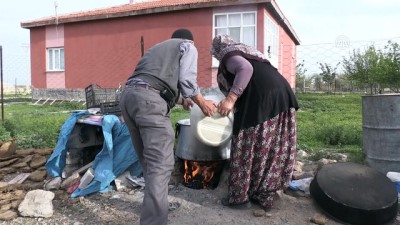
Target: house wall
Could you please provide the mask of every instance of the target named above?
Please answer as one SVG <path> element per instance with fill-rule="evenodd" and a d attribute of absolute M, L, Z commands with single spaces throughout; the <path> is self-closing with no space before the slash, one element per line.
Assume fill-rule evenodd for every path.
<path fill-rule="evenodd" d="M 46 31 L 45 27 L 41 27 L 35 28 L 30 29 L 30 33 L 31 55 L 31 80 L 32 88 L 46 88 L 46 51 L 45 52 L 46 46 L 45 39 Z"/>
<path fill-rule="evenodd" d="M 104 88 L 116 88 L 120 83 L 124 84 L 126 80 L 132 73 L 142 54 L 141 49 L 141 37 L 143 37 L 144 43 L 144 51 L 161 41 L 169 39 L 173 31 L 179 28 L 190 28 L 194 36 L 195 45 L 199 53 L 198 67 L 200 88 L 210 86 L 211 82 L 210 73 L 211 75 L 211 59 L 209 51 L 212 37 L 210 32 L 212 24 L 212 18 L 210 10 L 203 9 L 189 11 L 181 11 L 170 13 L 159 13 L 156 17 L 151 15 L 137 16 L 130 18 L 125 18 L 102 20 L 90 22 L 69 24 L 65 25 L 65 45 L 66 87 L 71 88 L 83 88 L 93 83 L 97 84 Z"/>
<path fill-rule="evenodd" d="M 292 88 L 295 88 L 296 81 L 296 46 L 292 40 L 289 36 L 284 30 L 285 29 L 280 28 L 280 40 L 281 44 L 280 49 L 280 55 L 279 59 L 280 63 L 280 70 L 282 74 L 288 81 Z"/>
<path fill-rule="evenodd" d="M 143 37 L 143 46 L 144 52 L 158 42 L 169 39 L 173 31 L 179 28 L 189 28 L 192 32 L 199 55 L 198 64 L 198 83 L 201 88 L 217 87 L 216 80 L 216 68 L 211 68 L 212 58 L 209 51 L 211 46 L 212 38 L 213 13 L 232 11 L 257 11 L 257 49 L 263 52 L 264 46 L 264 13 L 267 13 L 263 4 L 257 5 L 247 5 L 219 8 L 209 8 L 170 12 L 157 14 L 157 16 L 149 15 L 82 22 L 65 24 L 62 30 L 53 26 L 46 29 L 42 28 L 31 28 L 32 84 L 34 88 L 84 88 L 92 84 L 97 84 L 104 88 L 117 88 L 120 82 L 123 86 L 125 81 L 132 73 L 142 54 L 141 38 Z M 295 54 L 293 42 L 281 27 L 281 39 L 282 43 L 281 66 L 278 68 L 289 81 L 293 88 L 295 83 Z M 46 47 L 58 47 L 63 45 L 65 49 L 65 69 L 63 73 L 56 72 L 46 73 Z"/>
<path fill-rule="evenodd" d="M 47 26 L 46 29 L 46 48 L 59 47 L 63 47 L 64 45 L 64 26 L 62 25 L 58 25 L 56 26 Z M 49 88 L 65 88 L 65 71 L 47 71 L 46 74 L 46 87 Z"/>
<path fill-rule="evenodd" d="M 296 46 L 294 42 L 285 30 L 279 25 L 279 40 L 278 61 L 278 65 L 277 69 L 286 79 L 294 90 L 295 87 L 296 63 Z M 264 10 L 264 13 L 277 24 L 281 24 L 266 10 Z M 259 35 L 263 35 L 263 40 L 266 38 L 263 31 L 259 31 Z M 261 48 L 262 51 L 265 48 Z"/>

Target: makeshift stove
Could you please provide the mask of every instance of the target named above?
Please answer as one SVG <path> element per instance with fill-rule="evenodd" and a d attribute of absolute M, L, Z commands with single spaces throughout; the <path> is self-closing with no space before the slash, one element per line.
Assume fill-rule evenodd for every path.
<path fill-rule="evenodd" d="M 62 174 L 62 178 L 66 178 L 70 176 L 75 171 L 93 161 L 98 153 L 100 152 L 103 146 L 104 138 L 102 132 L 102 128 L 99 126 L 84 124 L 79 124 L 75 125 L 68 139 L 66 146 L 67 149 L 65 167 Z"/>
<path fill-rule="evenodd" d="M 198 161 L 182 160 L 183 162 L 182 175 L 183 173 L 183 185 L 190 188 L 197 189 L 215 189 L 218 185 L 220 178 L 221 173 L 224 166 L 225 160 L 213 161 Z"/>
<path fill-rule="evenodd" d="M 198 139 L 191 134 L 190 121 L 186 120 L 181 120 L 176 125 L 176 131 L 177 143 L 175 153 L 177 157 L 176 164 L 177 168 L 182 179 L 180 179 L 184 186 L 195 189 L 215 189 L 218 185 L 225 164 L 229 158 L 230 152 L 230 141 L 220 146 L 209 146 L 197 140 Z"/>

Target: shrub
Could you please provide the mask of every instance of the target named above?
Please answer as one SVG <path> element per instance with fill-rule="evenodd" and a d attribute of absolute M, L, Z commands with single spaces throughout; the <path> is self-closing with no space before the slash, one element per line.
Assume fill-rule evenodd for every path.
<path fill-rule="evenodd" d="M 6 130 L 6 128 L 2 125 L 4 124 L 0 124 L 0 142 L 8 141 L 8 140 L 12 139 L 11 134 L 10 132 Z"/>
<path fill-rule="evenodd" d="M 360 145 L 361 147 L 361 131 L 355 127 L 351 125 L 337 124 L 328 124 L 316 130 L 315 137 L 318 140 L 327 145 L 335 146 L 352 145 Z"/>

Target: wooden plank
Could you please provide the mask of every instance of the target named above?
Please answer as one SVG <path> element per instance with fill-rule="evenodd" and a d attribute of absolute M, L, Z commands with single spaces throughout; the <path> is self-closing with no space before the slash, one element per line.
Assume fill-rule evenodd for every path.
<path fill-rule="evenodd" d="M 41 98 L 37 100 L 33 105 L 36 105 L 43 99 Z"/>
<path fill-rule="evenodd" d="M 22 183 L 29 177 L 30 173 L 23 173 L 19 174 L 7 183 L 10 184 L 20 184 Z"/>

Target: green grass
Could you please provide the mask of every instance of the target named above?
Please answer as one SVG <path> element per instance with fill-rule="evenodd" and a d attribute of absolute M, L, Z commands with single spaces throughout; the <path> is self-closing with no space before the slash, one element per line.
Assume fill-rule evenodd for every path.
<path fill-rule="evenodd" d="M 307 94 L 301 93 L 296 95 L 299 102 L 300 108 L 297 114 L 298 144 L 298 148 L 311 153 L 319 154 L 323 157 L 329 155 L 327 150 L 325 155 L 319 152 L 321 149 L 330 149 L 334 152 L 349 153 L 352 161 L 363 161 L 362 146 L 362 119 L 361 96 L 357 94 L 329 95 L 323 94 Z"/>
<path fill-rule="evenodd" d="M 79 103 L 71 103 L 59 103 L 52 105 L 35 105 L 27 103 L 5 105 L 4 118 L 2 125 L 8 133 L 0 131 L 0 142 L 9 139 L 7 136 L 16 139 L 17 146 L 19 149 L 32 148 L 37 148 L 54 147 L 58 138 L 61 127 L 70 114 L 71 110 L 84 109 Z"/>
<path fill-rule="evenodd" d="M 355 94 L 334 95 L 320 94 L 298 93 L 296 95 L 298 99 L 300 108 L 297 114 L 297 122 L 298 136 L 297 149 L 305 151 L 312 154 L 314 159 L 325 157 L 329 157 L 332 153 L 340 152 L 349 154 L 352 161 L 362 162 L 364 158 L 362 150 L 362 122 L 361 95 Z M 80 103 L 56 103 L 53 105 L 34 105 L 26 103 L 14 104 L 5 104 L 5 120 L 0 127 L 0 142 L 11 138 L 15 138 L 19 149 L 29 148 L 35 148 L 54 147 L 58 138 L 61 127 L 65 121 L 70 115 L 71 110 L 85 109 Z M 190 113 L 181 107 L 175 107 L 171 113 L 171 122 L 174 128 L 176 123 L 180 120 L 190 118 Z"/>

